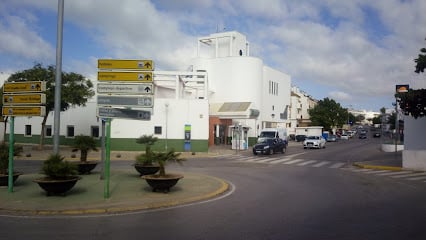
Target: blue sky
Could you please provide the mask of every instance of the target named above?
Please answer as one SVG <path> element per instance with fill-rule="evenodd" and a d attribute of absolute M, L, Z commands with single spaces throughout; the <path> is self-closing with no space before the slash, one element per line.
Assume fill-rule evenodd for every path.
<path fill-rule="evenodd" d="M 220 31 L 237 31 L 245 34 L 251 45 L 251 56 L 259 57 L 268 65 L 291 76 L 292 84 L 319 100 L 326 97 L 333 98 L 344 107 L 377 111 L 382 107 L 391 108 L 396 84 L 409 84 L 413 88 L 426 88 L 426 75 L 414 73 L 414 60 L 422 47 L 426 47 L 426 1 L 422 0 L 286 0 L 268 0 L 258 1 L 236 0 L 183 0 L 179 1 L 159 0 L 154 1 L 142 0 L 65 0 L 63 43 L 63 71 L 78 72 L 96 81 L 96 62 L 98 58 L 112 58 L 153 59 L 158 70 L 187 70 L 190 59 L 196 55 L 196 38 Z M 0 7 L 0 80 L 6 79 L 11 73 L 32 67 L 37 61 L 47 66 L 55 63 L 56 47 L 57 0 L 2 0 Z"/>

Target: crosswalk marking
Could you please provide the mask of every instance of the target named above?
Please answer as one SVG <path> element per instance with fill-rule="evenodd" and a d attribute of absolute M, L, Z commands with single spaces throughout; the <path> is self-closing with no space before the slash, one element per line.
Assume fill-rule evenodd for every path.
<path fill-rule="evenodd" d="M 398 175 L 410 173 L 412 171 L 393 171 L 388 173 L 384 173 L 376 174 L 379 176 L 389 176 Z"/>
<path fill-rule="evenodd" d="M 407 178 L 407 180 L 421 180 L 426 179 L 426 176 L 421 176 L 421 177 Z"/>
<path fill-rule="evenodd" d="M 370 175 L 391 177 L 392 178 L 426 182 L 426 172 L 418 172 L 407 170 L 399 171 L 385 170 L 369 169 L 365 168 L 345 167 L 348 164 L 345 162 L 334 162 L 321 160 L 303 159 L 296 158 L 299 154 L 294 154 L 290 155 L 261 156 L 252 155 L 254 156 L 234 155 L 225 155 L 221 156 L 231 160 L 243 162 L 257 163 L 274 164 L 280 164 L 302 166 L 308 166 L 317 168 L 322 167 L 328 167 L 325 165 L 329 165 L 328 168 L 347 170 L 356 173 L 368 174 Z"/>
<path fill-rule="evenodd" d="M 317 160 L 308 160 L 306 161 L 301 163 L 295 164 L 298 166 L 304 166 L 317 162 Z"/>
<path fill-rule="evenodd" d="M 424 176 L 426 175 L 426 173 L 424 172 L 420 173 L 415 173 L 405 174 L 393 176 L 390 177 L 394 178 L 398 178 L 409 177 Z"/>
<path fill-rule="evenodd" d="M 284 162 L 284 164 L 292 164 L 297 163 L 305 160 L 303 159 L 295 159 L 295 160 Z"/>
<path fill-rule="evenodd" d="M 321 167 L 330 163 L 329 161 L 322 161 L 314 165 L 311 166 L 313 167 Z"/>
<path fill-rule="evenodd" d="M 274 161 L 279 159 L 281 158 L 269 158 L 265 159 L 257 161 L 258 162 L 262 163 L 266 163 L 272 161 Z"/>
<path fill-rule="evenodd" d="M 340 162 L 336 163 L 335 163 L 328 168 L 339 168 L 343 167 L 346 163 Z"/>
<path fill-rule="evenodd" d="M 361 169 L 353 169 L 350 171 L 355 172 L 359 172 L 361 173 L 366 172 L 370 172 L 375 170 L 371 169 L 367 169 L 363 168 Z"/>
<path fill-rule="evenodd" d="M 365 174 L 373 174 L 384 173 L 388 173 L 393 171 L 390 170 L 376 170 L 369 172 L 365 172 Z"/>
<path fill-rule="evenodd" d="M 291 161 L 293 159 L 289 159 L 286 158 L 282 159 L 281 159 L 268 162 L 268 163 L 273 164 L 283 163 L 287 161 Z"/>

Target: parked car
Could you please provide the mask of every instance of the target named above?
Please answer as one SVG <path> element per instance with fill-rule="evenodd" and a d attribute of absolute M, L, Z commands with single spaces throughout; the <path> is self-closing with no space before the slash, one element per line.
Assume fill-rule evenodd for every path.
<path fill-rule="evenodd" d="M 340 139 L 344 140 L 348 140 L 349 139 L 349 135 L 345 134 L 342 134 L 340 137 Z"/>
<path fill-rule="evenodd" d="M 328 139 L 327 137 L 327 142 L 334 142 L 338 141 L 338 137 L 335 135 L 329 135 Z"/>
<path fill-rule="evenodd" d="M 303 142 L 307 136 L 305 135 L 296 135 L 295 138 L 296 142 Z"/>
<path fill-rule="evenodd" d="M 304 140 L 303 145 L 305 149 L 308 148 L 325 148 L 326 141 L 324 137 L 322 136 L 309 136 Z"/>
<path fill-rule="evenodd" d="M 258 143 L 253 146 L 253 154 L 256 155 L 259 153 L 266 154 L 271 154 L 279 152 L 284 153 L 286 152 L 287 142 L 279 138 L 259 138 Z"/>

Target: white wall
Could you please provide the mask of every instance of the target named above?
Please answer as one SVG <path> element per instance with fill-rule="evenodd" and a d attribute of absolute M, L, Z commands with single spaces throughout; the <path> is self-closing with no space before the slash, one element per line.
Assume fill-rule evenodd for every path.
<path fill-rule="evenodd" d="M 121 119 L 113 119 L 111 127 L 111 138 L 136 138 L 144 134 L 154 134 L 154 127 L 158 126 L 162 127 L 162 135 L 155 135 L 162 139 L 166 139 L 166 133 L 168 139 L 184 139 L 184 128 L 185 124 L 191 124 L 191 139 L 204 140 L 208 139 L 209 116 L 208 113 L 208 100 L 166 99 L 155 99 L 154 106 L 154 113 L 151 118 L 151 121 L 144 121 Z M 166 103 L 168 106 L 166 109 Z"/>
<path fill-rule="evenodd" d="M 426 142 L 423 137 L 426 136 L 426 117 L 414 119 L 413 117 L 409 116 L 405 116 L 404 121 L 404 139 L 403 162 L 403 168 L 419 170 L 426 171 Z"/>
<path fill-rule="evenodd" d="M 281 123 L 289 122 L 290 120 L 280 119 L 280 114 L 284 112 L 286 106 L 290 106 L 291 82 L 290 76 L 279 71 L 273 69 L 267 66 L 263 66 L 263 86 L 262 90 L 263 96 L 262 101 L 262 105 L 260 113 L 260 120 L 263 121 Z M 268 83 L 273 82 L 278 84 L 278 94 L 276 95 L 269 91 L 270 87 Z M 277 124 L 285 127 L 283 124 Z"/>

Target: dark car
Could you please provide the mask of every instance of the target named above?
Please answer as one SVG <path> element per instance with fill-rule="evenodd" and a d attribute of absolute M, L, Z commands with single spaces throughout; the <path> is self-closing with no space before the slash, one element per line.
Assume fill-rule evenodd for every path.
<path fill-rule="evenodd" d="M 379 132 L 374 132 L 373 137 L 376 138 L 380 138 L 381 137 L 381 133 Z"/>
<path fill-rule="evenodd" d="M 306 138 L 308 136 L 304 135 L 296 135 L 295 138 L 296 142 L 303 142 Z"/>
<path fill-rule="evenodd" d="M 367 138 L 367 134 L 365 133 L 360 133 L 359 135 L 359 139 L 366 139 Z"/>
<path fill-rule="evenodd" d="M 285 153 L 287 145 L 286 141 L 283 140 L 279 138 L 259 138 L 258 143 L 253 146 L 253 154 L 256 155 L 259 153 L 266 154 L 271 154 L 279 152 L 284 153 Z"/>

